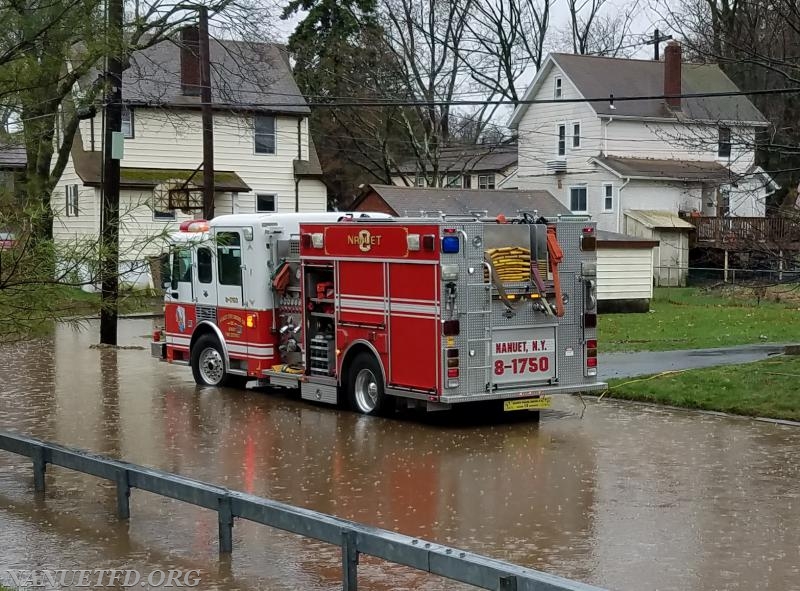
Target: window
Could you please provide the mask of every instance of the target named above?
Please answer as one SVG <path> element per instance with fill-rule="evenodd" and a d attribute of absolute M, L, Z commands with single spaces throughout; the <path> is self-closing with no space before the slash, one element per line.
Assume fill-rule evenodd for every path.
<path fill-rule="evenodd" d="M 213 267 L 212 254 L 211 250 L 207 248 L 199 248 L 197 251 L 198 273 L 198 278 L 199 282 L 208 284 L 212 282 Z"/>
<path fill-rule="evenodd" d="M 175 211 L 167 209 L 160 209 L 154 206 L 153 211 L 153 219 L 156 221 L 175 221 Z"/>
<path fill-rule="evenodd" d="M 559 156 L 565 155 L 566 149 L 566 125 L 560 124 L 558 127 L 558 137 L 557 152 Z"/>
<path fill-rule="evenodd" d="M 471 188 L 471 178 L 472 178 L 470 174 L 464 174 L 462 178 L 462 187 L 465 188 Z"/>
<path fill-rule="evenodd" d="M 481 175 L 478 177 L 478 181 L 479 189 L 495 189 L 495 175 L 493 174 Z"/>
<path fill-rule="evenodd" d="M 554 98 L 557 99 L 562 98 L 562 78 L 560 77 L 556 77 L 555 79 Z"/>
<path fill-rule="evenodd" d="M 133 110 L 131 107 L 123 106 L 122 111 L 121 129 L 124 138 L 129 139 L 134 138 L 134 119 Z"/>
<path fill-rule="evenodd" d="M 425 177 L 421 174 L 417 173 L 415 179 L 415 187 L 425 187 Z"/>
<path fill-rule="evenodd" d="M 573 123 L 573 129 L 572 148 L 579 148 L 581 144 L 581 123 Z"/>
<path fill-rule="evenodd" d="M 570 187 L 570 210 L 574 213 L 582 213 L 587 211 L 587 189 L 584 185 L 580 187 Z"/>
<path fill-rule="evenodd" d="M 79 193 L 77 184 L 70 185 L 66 185 L 65 189 L 66 201 L 66 210 L 65 212 L 67 217 L 78 217 L 79 213 L 78 197 Z"/>
<path fill-rule="evenodd" d="M 275 117 L 270 115 L 255 115 L 254 120 L 254 130 L 255 152 L 259 154 L 275 154 L 276 150 L 276 140 Z"/>
<path fill-rule="evenodd" d="M 448 173 L 447 176 L 446 184 L 445 186 L 449 188 L 459 188 L 462 186 L 461 179 L 461 175 L 457 173 Z"/>
<path fill-rule="evenodd" d="M 258 193 L 256 196 L 256 211 L 260 213 L 272 213 L 277 211 L 276 195 L 272 194 L 266 194 Z"/>
<path fill-rule="evenodd" d="M 614 201 L 613 196 L 614 192 L 614 188 L 612 184 L 603 184 L 603 207 L 604 211 L 613 211 L 614 207 Z"/>
<path fill-rule="evenodd" d="M 191 282 L 191 251 L 187 249 L 175 249 L 172 254 L 172 264 L 171 283 L 173 291 L 178 289 L 178 282 Z"/>
<path fill-rule="evenodd" d="M 721 127 L 720 126 L 719 131 L 718 156 L 728 158 L 731 154 L 731 131 L 729 128 Z"/>
<path fill-rule="evenodd" d="M 218 245 L 217 249 L 218 257 L 218 280 L 221 285 L 242 286 L 241 258 L 241 242 L 238 232 L 219 232 L 217 235 Z"/>

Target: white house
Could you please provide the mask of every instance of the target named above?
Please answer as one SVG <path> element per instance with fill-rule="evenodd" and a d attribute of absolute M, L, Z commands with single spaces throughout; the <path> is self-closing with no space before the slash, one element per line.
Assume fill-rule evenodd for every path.
<path fill-rule="evenodd" d="M 309 110 L 294 80 L 284 51 L 276 45 L 212 39 L 210 44 L 214 134 L 215 214 L 254 212 L 326 211 L 328 193 L 321 179 L 322 170 L 309 134 Z M 200 83 L 196 28 L 188 27 L 176 39 L 167 39 L 133 56 L 133 63 L 123 76 L 123 119 L 124 153 L 121 162 L 120 221 L 120 258 L 127 261 L 141 261 L 164 250 L 162 238 L 186 219 L 202 217 L 202 209 L 175 209 L 184 205 L 170 189 L 203 187 Z M 81 121 L 70 159 L 51 200 L 55 211 L 54 235 L 57 240 L 99 236 L 103 151 L 102 115 L 99 109 L 95 117 Z M 193 199 L 202 202 L 201 192 L 192 192 Z"/>
<path fill-rule="evenodd" d="M 516 145 L 487 145 L 475 144 L 450 146 L 441 149 L 436 158 L 427 158 L 411 159 L 398 166 L 397 174 L 392 177 L 392 184 L 399 186 L 432 187 L 438 186 L 454 189 L 467 189 L 492 190 L 501 188 L 501 184 L 516 172 L 518 153 Z M 433 183 L 434 167 L 438 170 L 438 183 Z"/>
<path fill-rule="evenodd" d="M 778 187 L 754 162 L 755 133 L 768 123 L 746 96 L 696 97 L 641 100 L 619 100 L 631 96 L 655 96 L 739 91 L 718 66 L 682 63 L 680 46 L 672 41 L 665 50 L 664 62 L 559 54 L 549 55 L 524 95 L 524 100 L 579 99 L 575 102 L 523 103 L 514 111 L 509 125 L 518 132 L 519 157 L 515 185 L 524 189 L 547 189 L 574 213 L 592 215 L 601 230 L 630 234 L 625 212 L 639 210 L 710 216 L 765 216 L 765 198 Z"/>

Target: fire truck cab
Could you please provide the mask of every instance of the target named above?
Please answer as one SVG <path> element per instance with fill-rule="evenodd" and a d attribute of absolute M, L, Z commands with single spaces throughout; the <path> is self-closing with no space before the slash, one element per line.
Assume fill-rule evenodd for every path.
<path fill-rule="evenodd" d="M 166 362 L 189 365 L 198 384 L 209 386 L 241 385 L 256 379 L 260 385 L 298 389 L 303 399 L 331 404 L 348 403 L 353 409 L 366 414 L 378 413 L 398 403 L 437 411 L 470 402 L 494 401 L 505 410 L 536 410 L 550 407 L 550 394 L 590 391 L 606 387 L 597 380 L 597 319 L 595 223 L 578 218 L 543 219 L 527 213 L 511 219 L 475 216 L 393 217 L 381 213 L 318 213 L 223 215 L 212 220 L 185 222 L 173 237 L 165 299 L 165 327 L 153 335 L 152 355 Z"/>

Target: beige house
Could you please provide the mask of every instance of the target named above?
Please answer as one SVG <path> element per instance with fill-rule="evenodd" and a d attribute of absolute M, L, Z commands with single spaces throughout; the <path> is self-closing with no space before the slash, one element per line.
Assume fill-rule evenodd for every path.
<path fill-rule="evenodd" d="M 321 179 L 322 170 L 309 133 L 309 110 L 293 78 L 285 53 L 276 45 L 212 39 L 210 46 L 214 114 L 215 214 L 258 212 L 326 211 L 327 189 Z M 202 210 L 179 208 L 187 204 L 170 197 L 170 189 L 202 186 L 202 137 L 196 28 L 186 28 L 178 38 L 166 40 L 132 57 L 132 66 L 123 74 L 123 120 L 124 150 L 121 162 L 120 221 L 121 259 L 130 264 L 163 252 L 165 236 L 185 220 L 202 217 Z M 68 163 L 51 199 L 55 210 L 54 235 L 58 241 L 99 236 L 103 150 L 102 115 L 99 109 L 95 117 L 81 122 Z"/>
<path fill-rule="evenodd" d="M 476 145 L 453 146 L 441 149 L 437 157 L 410 159 L 399 166 L 397 174 L 392 177 L 392 183 L 397 186 L 426 187 L 443 187 L 453 189 L 469 189 L 492 190 L 498 189 L 505 180 L 513 175 L 517 166 L 517 146 L 513 144 L 503 145 Z"/>

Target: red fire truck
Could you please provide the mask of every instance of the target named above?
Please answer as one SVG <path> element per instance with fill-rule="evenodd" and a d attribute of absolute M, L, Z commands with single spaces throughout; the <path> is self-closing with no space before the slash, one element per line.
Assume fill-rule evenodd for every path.
<path fill-rule="evenodd" d="M 597 381 L 597 320 L 595 223 L 577 218 L 544 219 L 525 213 L 513 218 L 459 217 L 392 217 L 384 214 L 334 213 L 228 215 L 184 223 L 172 241 L 165 307 L 165 327 L 153 335 L 152 354 L 166 362 L 191 366 L 196 383 L 208 386 L 242 385 L 255 379 L 261 385 L 299 389 L 302 399 L 332 404 L 346 402 L 357 411 L 372 415 L 397 404 L 437 411 L 470 402 L 491 401 L 506 410 L 549 408 L 552 394 L 598 390 L 606 385 Z"/>

